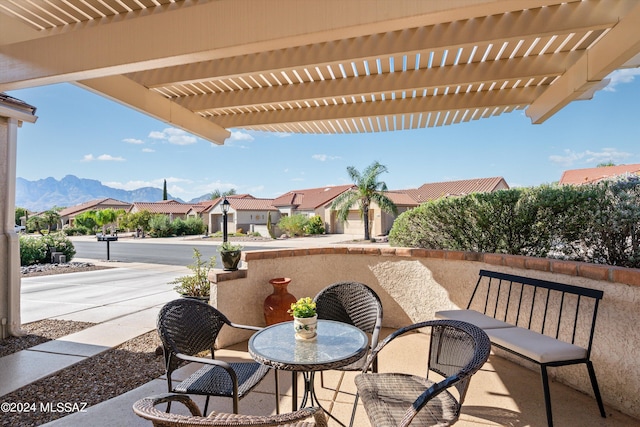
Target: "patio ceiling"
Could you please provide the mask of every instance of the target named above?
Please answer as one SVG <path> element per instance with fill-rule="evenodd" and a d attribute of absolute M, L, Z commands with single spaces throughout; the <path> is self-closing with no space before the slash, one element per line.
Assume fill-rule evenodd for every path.
<path fill-rule="evenodd" d="M 216 143 L 223 143 L 232 128 L 291 133 L 341 133 L 374 132 L 448 125 L 524 109 L 533 123 L 541 123 L 573 100 L 590 98 L 612 70 L 640 66 L 640 0 L 594 0 L 572 1 L 532 0 L 374 0 L 274 0 L 266 1 L 244 0 L 0 0 L 0 92 L 69 81 Z"/>

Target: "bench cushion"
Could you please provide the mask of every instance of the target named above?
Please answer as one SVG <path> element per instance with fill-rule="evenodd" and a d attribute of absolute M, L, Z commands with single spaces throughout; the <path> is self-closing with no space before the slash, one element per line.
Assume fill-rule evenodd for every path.
<path fill-rule="evenodd" d="M 455 320 L 464 321 L 475 325 L 482 329 L 505 328 L 513 328 L 514 325 L 498 320 L 474 310 L 468 310 L 461 309 L 457 310 L 449 310 L 439 311 L 434 314 L 437 319 Z"/>
<path fill-rule="evenodd" d="M 485 330 L 492 343 L 509 349 L 540 363 L 546 363 L 582 359 L 586 358 L 587 353 L 585 349 L 575 345 L 557 340 L 551 337 L 520 327 L 513 327 L 511 328 L 489 329 Z"/>

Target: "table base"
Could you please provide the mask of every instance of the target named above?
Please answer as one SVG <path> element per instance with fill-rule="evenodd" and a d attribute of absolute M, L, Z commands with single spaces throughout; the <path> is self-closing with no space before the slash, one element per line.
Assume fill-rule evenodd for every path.
<path fill-rule="evenodd" d="M 315 371 L 310 372 L 302 372 L 304 383 L 303 397 L 300 406 L 302 408 L 309 406 L 316 406 L 321 408 L 326 415 L 334 420 L 343 427 L 347 426 L 334 416 L 322 406 L 319 399 L 316 394 L 314 385 L 315 375 Z M 297 382 L 297 372 L 292 370 L 292 411 L 296 411 L 298 409 L 297 402 L 297 391 L 298 387 Z"/>

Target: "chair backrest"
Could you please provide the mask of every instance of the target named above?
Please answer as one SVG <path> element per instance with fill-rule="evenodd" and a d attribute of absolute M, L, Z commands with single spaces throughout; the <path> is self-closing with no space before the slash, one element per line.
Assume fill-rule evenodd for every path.
<path fill-rule="evenodd" d="M 213 351 L 214 343 L 221 328 L 226 324 L 232 323 L 223 314 L 210 305 L 194 299 L 180 298 L 169 302 L 162 307 L 159 313 L 157 321 L 157 329 L 164 348 L 166 365 L 169 372 L 175 369 L 179 363 L 171 355 L 178 353 L 189 355 L 194 355 L 207 350 Z"/>
<path fill-rule="evenodd" d="M 372 346 L 376 346 L 382 322 L 383 313 L 380 298 L 371 288 L 364 284 L 357 282 L 339 282 L 328 286 L 319 292 L 314 298 L 319 319 L 338 321 L 352 325 L 360 329 L 364 332 L 372 334 Z"/>
<path fill-rule="evenodd" d="M 458 379 L 455 386 L 460 396 L 459 403 L 463 403 L 471 377 L 486 361 L 489 355 L 491 344 L 485 332 L 470 323 L 451 321 L 442 321 L 441 323 L 432 324 L 429 354 L 429 370 L 437 373 L 446 378 L 457 377 Z"/>
<path fill-rule="evenodd" d="M 151 421 L 155 427 L 228 426 L 244 427 L 255 426 L 269 426 L 276 427 L 280 426 L 295 427 L 327 427 L 326 418 L 321 408 L 315 407 L 303 408 L 294 412 L 272 415 L 261 416 L 257 415 L 248 415 L 213 412 L 207 417 L 202 416 L 198 407 L 188 395 L 167 394 L 141 398 L 133 404 L 133 410 L 136 415 Z M 155 406 L 172 401 L 179 402 L 185 405 L 192 415 L 184 415 L 166 412 L 157 408 Z"/>

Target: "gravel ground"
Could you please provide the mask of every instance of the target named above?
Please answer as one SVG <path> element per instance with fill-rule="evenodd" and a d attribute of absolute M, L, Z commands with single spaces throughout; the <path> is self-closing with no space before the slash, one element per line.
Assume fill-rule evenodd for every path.
<path fill-rule="evenodd" d="M 21 412 L 0 412 L 0 426 L 37 426 L 67 415 L 68 411 L 53 411 L 45 406 L 51 404 L 55 406 L 62 404 L 62 408 L 80 409 L 91 406 L 117 396 L 142 385 L 164 374 L 162 356 L 154 353 L 160 342 L 157 332 L 153 331 L 128 341 L 117 347 L 85 360 L 4 396 L 0 396 L 0 403 L 21 404 L 25 410 Z M 79 331 L 93 325 L 92 323 L 55 320 L 48 319 L 21 326 L 29 334 L 22 337 L 13 337 L 0 341 L 0 357 Z M 22 278 L 32 275 L 46 275 L 80 271 L 87 271 L 110 267 L 100 267 L 78 263 L 68 263 L 72 265 L 60 264 L 49 264 L 35 271 L 23 272 Z"/>
<path fill-rule="evenodd" d="M 155 354 L 155 350 L 160 343 L 157 333 L 153 331 L 126 342 L 120 346 L 85 360 L 7 395 L 0 397 L 0 402 L 32 404 L 34 411 L 18 413 L 4 413 L 0 415 L 0 426 L 38 426 L 69 414 L 67 413 L 41 409 L 44 403 L 76 405 L 78 409 L 91 406 L 117 396 L 142 385 L 162 375 L 164 371 L 162 357 Z"/>
<path fill-rule="evenodd" d="M 47 319 L 22 325 L 22 329 L 29 333 L 28 335 L 20 337 L 11 337 L 0 341 L 0 358 L 27 348 L 74 333 L 94 325 L 93 323 Z"/>
<path fill-rule="evenodd" d="M 30 277 L 77 272 L 100 270 L 114 267 L 101 266 L 97 266 L 91 263 L 81 262 L 68 262 L 70 263 L 58 264 L 39 264 L 28 266 L 21 266 L 21 278 Z"/>

